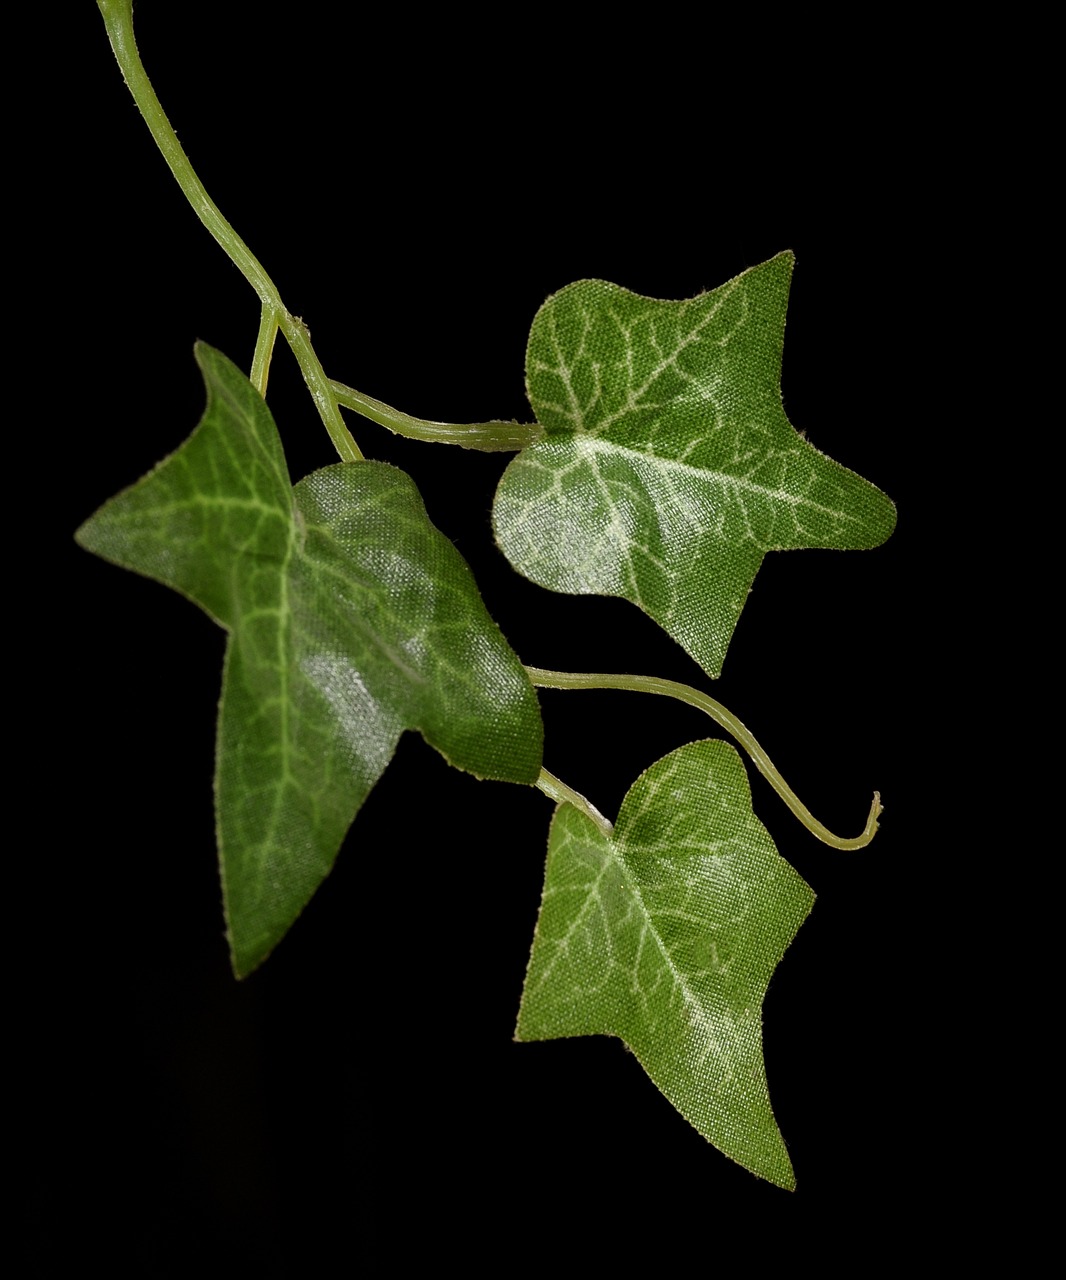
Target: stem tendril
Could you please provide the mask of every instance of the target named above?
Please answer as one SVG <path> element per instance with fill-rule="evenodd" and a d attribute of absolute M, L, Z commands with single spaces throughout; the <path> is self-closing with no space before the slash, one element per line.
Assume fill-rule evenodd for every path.
<path fill-rule="evenodd" d="M 757 768 L 804 827 L 825 844 L 843 851 L 857 850 L 869 844 L 877 830 L 879 816 L 883 810 L 879 792 L 875 792 L 864 830 L 859 836 L 851 838 L 837 836 L 813 816 L 788 785 L 749 729 L 723 705 L 704 693 L 682 683 L 656 677 L 634 675 L 570 673 L 525 667 L 534 686 L 544 688 L 567 689 L 616 689 L 651 693 L 671 697 L 706 713 L 741 744 Z"/>

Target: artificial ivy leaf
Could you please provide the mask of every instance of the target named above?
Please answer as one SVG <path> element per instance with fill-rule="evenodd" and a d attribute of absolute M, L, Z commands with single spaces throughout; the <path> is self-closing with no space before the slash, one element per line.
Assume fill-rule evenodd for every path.
<path fill-rule="evenodd" d="M 737 751 L 721 741 L 702 741 L 683 746 L 650 767 L 627 793 L 611 837 L 569 803 L 558 808 L 550 832 L 544 895 L 520 1008 L 516 1039 L 531 1040 L 597 1034 L 618 1036 L 631 1048 L 655 1084 L 704 1137 L 745 1168 L 783 1187 L 795 1185 L 791 1165 L 771 1110 L 762 1055 L 761 1007 L 771 975 L 810 909 L 815 895 L 781 856 L 752 810 L 749 785 Z"/>
<path fill-rule="evenodd" d="M 225 356 L 201 343 L 195 352 L 207 387 L 207 410 L 192 437 L 152 473 L 109 502 L 78 530 L 79 543 L 95 553 L 180 590 L 229 631 L 219 718 L 216 769 L 217 824 L 223 887 L 234 969 L 244 975 L 261 962 L 285 933 L 330 869 L 353 817 L 390 760 L 403 729 L 418 729 L 451 763 L 478 776 L 530 784 L 539 774 L 543 731 L 536 696 L 519 661 L 484 608 L 468 565 L 430 521 L 412 479 L 394 467 L 374 462 L 339 464 L 317 471 L 292 488 L 273 417 L 249 381 Z"/>
<path fill-rule="evenodd" d="M 516 569 L 544 587 L 567 593 L 622 596 L 642 607 L 713 677 L 719 675 L 728 644 L 763 556 L 770 550 L 801 548 L 869 548 L 885 541 L 895 524 L 895 507 L 877 488 L 810 446 L 789 424 L 781 402 L 780 379 L 785 316 L 793 256 L 786 252 L 706 294 L 682 302 L 653 300 L 600 280 L 581 280 L 548 299 L 533 321 L 525 369 L 529 399 L 548 438 L 522 451 L 506 469 L 497 491 L 493 516 L 498 544 Z"/>

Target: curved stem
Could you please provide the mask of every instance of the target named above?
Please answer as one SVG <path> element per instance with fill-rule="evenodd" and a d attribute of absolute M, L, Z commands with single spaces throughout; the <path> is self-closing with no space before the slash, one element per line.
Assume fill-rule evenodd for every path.
<path fill-rule="evenodd" d="M 560 803 L 568 802 L 593 821 L 603 834 L 610 836 L 614 832 L 613 824 L 588 801 L 585 797 L 568 786 L 548 771 L 542 767 L 539 778 L 534 785 L 551 798 Z"/>
<path fill-rule="evenodd" d="M 152 86 L 139 55 L 133 29 L 132 0 L 97 0 L 112 48 L 130 92 L 170 170 L 200 220 L 259 296 L 265 314 L 268 308 L 295 355 L 318 411 L 342 460 L 359 460 L 362 456 L 343 421 L 327 378 L 310 345 L 305 325 L 287 312 L 276 286 L 260 263 L 218 208 L 190 164 Z M 270 355 L 260 350 L 265 343 L 262 321 L 252 369 L 264 382 Z"/>
<path fill-rule="evenodd" d="M 536 687 L 563 689 L 618 689 L 658 694 L 674 698 L 706 713 L 737 740 L 745 749 L 758 769 L 801 823 L 821 841 L 839 850 L 857 850 L 869 844 L 877 830 L 878 818 L 883 809 L 879 792 L 875 792 L 866 825 L 862 834 L 853 838 L 843 838 L 836 835 L 815 818 L 787 784 L 748 728 L 724 706 L 704 693 L 681 683 L 656 677 L 612 674 L 569 673 L 526 667 L 527 674 Z"/>
<path fill-rule="evenodd" d="M 544 430 L 540 424 L 494 421 L 470 424 L 452 424 L 419 419 L 395 409 L 340 382 L 332 380 L 330 386 L 339 403 L 398 435 L 423 441 L 457 445 L 461 447 L 491 452 L 518 451 L 543 438 Z"/>

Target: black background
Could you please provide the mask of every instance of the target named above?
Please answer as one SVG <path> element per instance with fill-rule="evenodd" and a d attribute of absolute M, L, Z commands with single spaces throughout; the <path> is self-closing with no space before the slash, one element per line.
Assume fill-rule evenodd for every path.
<path fill-rule="evenodd" d="M 898 503 L 898 532 L 877 551 L 767 556 L 713 692 L 749 724 L 802 799 L 835 831 L 859 832 L 875 786 L 887 808 L 871 848 L 845 855 L 817 844 L 754 775 L 754 808 L 819 900 L 772 982 L 763 1015 L 770 1094 L 799 1179 L 793 1195 L 760 1182 L 709 1147 L 665 1102 L 616 1040 L 514 1044 L 511 1037 L 539 899 L 550 802 L 536 791 L 473 781 L 409 734 L 352 830 L 332 875 L 264 969 L 240 985 L 229 975 L 215 865 L 211 777 L 223 634 L 182 598 L 85 555 L 68 538 L 78 523 L 185 439 L 203 408 L 191 344 L 203 338 L 247 367 L 258 321 L 255 296 L 185 205 L 123 86 L 96 13 L 87 9 L 70 78 L 73 124 L 63 143 L 68 358 L 53 372 L 63 391 L 61 439 L 72 496 L 57 552 L 69 565 L 63 739 L 71 760 L 48 803 L 75 820 L 58 865 L 44 863 L 40 891 L 57 921 L 38 968 L 48 999 L 29 1053 L 39 1138 L 30 1184 L 30 1257 L 46 1261 L 81 1238 L 144 1275 L 184 1274 L 201 1258 L 254 1263 L 258 1275 L 316 1274 L 314 1258 L 340 1240 L 344 1258 L 559 1259 L 564 1223 L 605 1260 L 650 1242 L 690 1259 L 806 1245 L 828 1256 L 852 1241 L 906 1249 L 928 1219 L 943 1221 L 940 1180 L 960 1170 L 959 1131 L 974 1127 L 948 1046 L 959 1017 L 941 924 L 958 850 L 941 817 L 950 791 L 931 756 L 950 752 L 950 684 L 937 617 L 951 611 L 950 539 L 926 499 L 943 451 L 941 405 L 928 371 L 939 341 L 929 271 L 944 242 L 951 187 L 968 179 L 939 150 L 949 116 L 898 111 L 892 78 L 864 64 L 788 73 L 772 44 L 723 52 L 651 29 L 608 49 L 419 18 L 364 29 L 311 4 L 276 24 L 259 5 L 217 5 L 207 26 L 184 5 L 140 6 L 141 54 L 204 184 L 309 326 L 327 372 L 411 413 L 439 420 L 528 419 L 522 372 L 527 328 L 544 297 L 577 277 L 599 276 L 656 297 L 690 297 L 787 248 L 797 255 L 784 352 L 784 406 L 817 447 L 879 485 Z M 697 667 L 649 620 L 625 602 L 555 596 L 517 577 L 493 546 L 488 512 L 506 458 L 405 441 L 350 417 L 363 451 L 410 471 L 435 522 L 469 560 L 491 611 L 524 661 L 551 668 L 647 672 L 707 686 Z M 636 774 L 677 745 L 717 731 L 696 713 L 632 693 L 545 693 L 546 765 L 612 816 Z M 268 394 L 295 478 L 336 459 L 287 351 L 279 341 Z M 924 93 L 925 69 L 910 59 L 911 95 Z"/>

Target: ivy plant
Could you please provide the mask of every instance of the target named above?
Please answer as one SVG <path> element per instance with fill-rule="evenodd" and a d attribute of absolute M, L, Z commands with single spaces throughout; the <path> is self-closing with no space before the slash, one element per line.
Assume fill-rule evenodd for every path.
<path fill-rule="evenodd" d="M 544 736 L 537 689 L 605 689 L 677 699 L 705 713 L 730 735 L 806 828 L 833 849 L 859 850 L 873 838 L 882 806 L 876 793 L 864 831 L 854 838 L 834 835 L 805 808 L 743 723 L 704 690 L 648 674 L 568 672 L 523 665 L 494 620 L 463 557 L 433 524 L 413 479 L 394 465 L 365 458 L 341 409 L 418 440 L 513 454 L 500 479 L 491 516 L 498 545 L 517 572 L 555 593 L 617 596 L 644 611 L 713 679 L 719 676 L 749 590 L 767 552 L 800 548 L 871 549 L 892 533 L 896 508 L 875 486 L 819 452 L 788 423 L 779 388 L 792 256 L 787 251 L 692 299 L 655 300 L 601 280 L 580 280 L 549 297 L 534 318 L 525 357 L 532 422 L 443 423 L 407 415 L 326 374 L 302 320 L 287 309 L 273 281 L 203 188 L 157 99 L 134 44 L 131 0 L 97 0 L 120 68 L 158 147 L 197 214 L 259 296 L 262 317 L 249 370 L 204 343 L 194 353 L 206 388 L 203 417 L 185 443 L 148 475 L 103 505 L 76 533 L 83 548 L 183 593 L 228 632 L 215 756 L 218 851 L 232 967 L 241 978 L 263 963 L 319 888 L 405 730 L 415 730 L 452 765 L 479 778 L 538 788 L 554 801 L 541 908 L 517 1021 L 518 1041 L 602 1034 L 623 1040 L 667 1099 L 715 1147 L 758 1176 L 791 1188 L 793 1169 L 770 1105 L 762 1053 L 762 1005 L 771 976 L 811 908 L 814 896 L 756 817 L 742 755 L 721 739 L 683 743 L 634 779 L 614 821 L 543 763 Z M 277 336 L 289 346 L 340 461 L 293 481 L 266 396 Z"/>

